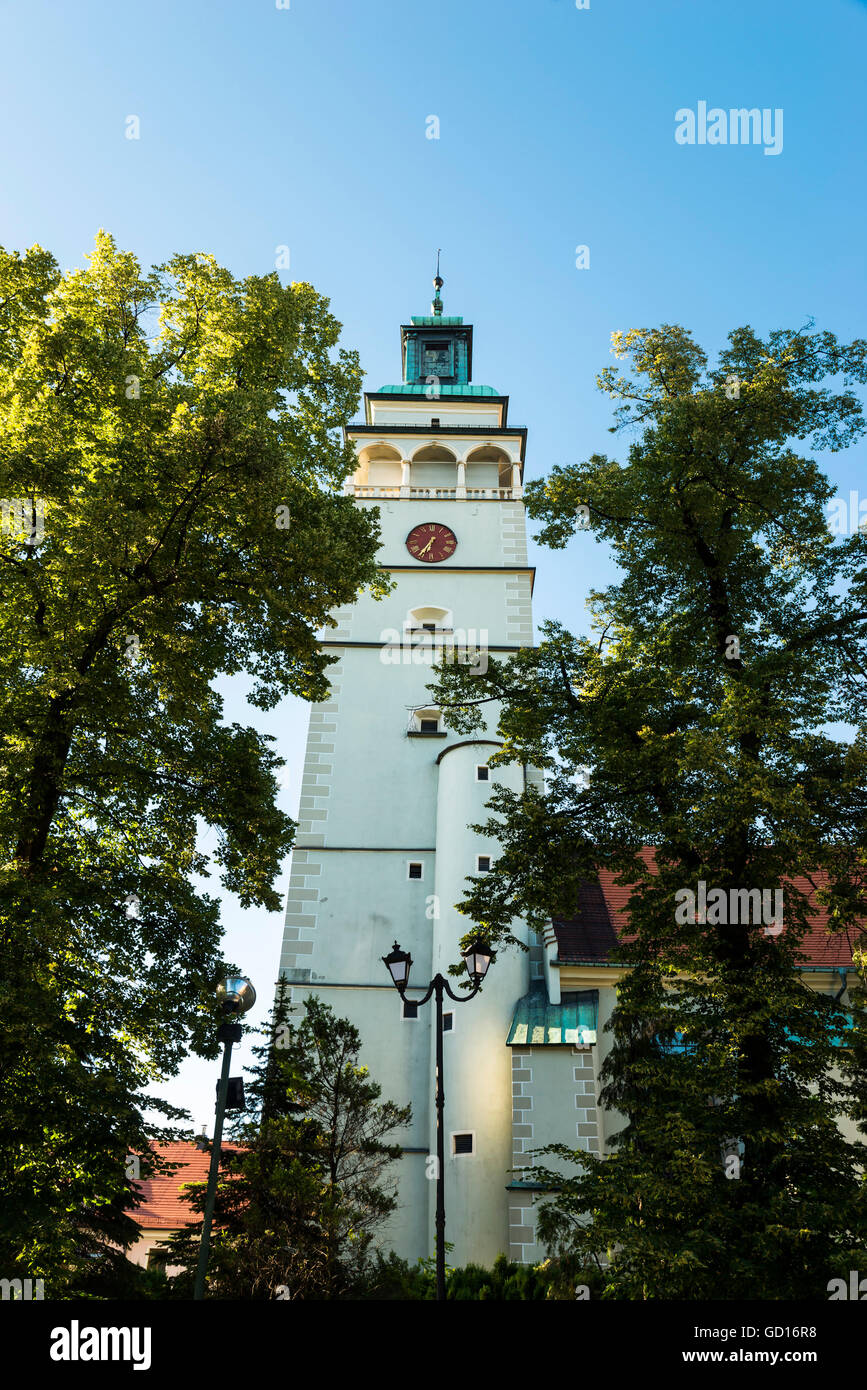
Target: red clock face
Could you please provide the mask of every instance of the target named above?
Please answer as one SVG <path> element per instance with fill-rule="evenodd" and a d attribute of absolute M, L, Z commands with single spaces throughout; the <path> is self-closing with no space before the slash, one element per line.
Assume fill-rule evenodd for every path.
<path fill-rule="evenodd" d="M 407 550 L 417 559 L 429 563 L 437 563 L 449 558 L 455 551 L 457 543 L 454 533 L 446 526 L 440 523 L 423 523 L 413 528 L 406 539 Z"/>

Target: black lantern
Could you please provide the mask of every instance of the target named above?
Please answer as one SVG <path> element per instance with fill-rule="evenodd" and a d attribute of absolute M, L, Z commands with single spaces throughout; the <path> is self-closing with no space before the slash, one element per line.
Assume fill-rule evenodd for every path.
<path fill-rule="evenodd" d="M 494 958 L 494 954 L 488 944 L 477 936 L 463 953 L 467 971 L 476 984 L 480 983 L 484 978 L 490 965 Z"/>
<path fill-rule="evenodd" d="M 388 969 L 391 975 L 394 984 L 402 995 L 408 983 L 410 970 L 412 965 L 412 959 L 410 954 L 403 951 L 395 940 L 391 953 L 381 958 Z"/>

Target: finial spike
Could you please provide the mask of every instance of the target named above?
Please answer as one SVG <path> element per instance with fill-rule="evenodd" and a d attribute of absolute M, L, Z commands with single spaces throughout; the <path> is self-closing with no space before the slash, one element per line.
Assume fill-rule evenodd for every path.
<path fill-rule="evenodd" d="M 437 249 L 437 266 L 435 278 L 433 282 L 435 290 L 435 297 L 432 303 L 431 309 L 434 316 L 442 316 L 443 304 L 440 293 L 444 282 L 440 274 L 440 260 L 441 248 Z"/>

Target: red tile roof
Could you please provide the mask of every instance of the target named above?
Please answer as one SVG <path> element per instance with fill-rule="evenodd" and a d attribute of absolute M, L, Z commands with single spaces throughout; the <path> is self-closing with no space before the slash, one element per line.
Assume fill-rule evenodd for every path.
<path fill-rule="evenodd" d="M 196 1217 L 188 1202 L 181 1199 L 181 1190 L 184 1184 L 207 1181 L 211 1153 L 200 1150 L 195 1143 L 175 1141 L 165 1144 L 154 1144 L 152 1151 L 180 1166 L 171 1171 L 165 1171 L 134 1184 L 145 1196 L 141 1205 L 129 1209 L 128 1213 L 142 1229 L 180 1229 Z M 222 1146 L 223 1151 L 238 1151 L 239 1145 L 225 1142 Z"/>
<path fill-rule="evenodd" d="M 560 961 L 566 963 L 617 963 L 617 941 L 630 939 L 627 903 L 634 886 L 615 885 L 613 872 L 602 869 L 599 873 L 599 884 L 582 884 L 579 894 L 579 911 L 575 918 L 553 921 Z M 832 933 L 827 932 L 828 910 L 816 903 L 814 890 L 806 878 L 796 876 L 791 882 L 796 889 L 806 894 L 815 922 L 803 939 L 802 950 L 806 958 L 801 964 L 805 967 L 829 969 L 851 966 L 854 941 L 850 932 Z M 649 868 L 653 869 L 653 848 L 645 846 L 640 855 Z M 825 881 L 825 874 L 813 875 L 816 885 Z"/>

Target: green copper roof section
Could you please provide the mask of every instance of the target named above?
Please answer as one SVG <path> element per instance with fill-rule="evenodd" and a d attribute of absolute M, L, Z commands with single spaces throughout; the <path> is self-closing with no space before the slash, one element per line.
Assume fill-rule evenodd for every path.
<path fill-rule="evenodd" d="M 507 1039 L 507 1046 L 533 1046 L 556 1045 L 587 1046 L 597 1042 L 598 990 L 563 993 L 561 1003 L 556 1005 L 549 1001 L 544 982 L 535 982 L 529 991 L 518 1002 Z"/>
<path fill-rule="evenodd" d="M 462 383 L 460 384 L 439 384 L 436 397 L 429 397 L 433 400 L 439 397 L 453 396 L 462 397 L 499 397 L 500 393 L 492 386 Z M 429 385 L 422 383 L 404 383 L 383 385 L 377 394 L 398 395 L 424 395 L 432 389 Z"/>
<path fill-rule="evenodd" d="M 412 324 L 401 326 L 402 375 L 404 383 L 428 385 L 433 379 L 443 386 L 469 383 L 472 375 L 472 327 L 459 322 L 453 325 L 439 315 L 434 315 L 422 323 L 413 320 Z"/>
<path fill-rule="evenodd" d="M 425 315 L 427 316 L 411 316 L 411 323 L 416 326 L 456 326 L 464 324 L 463 318 L 459 316 Z"/>

